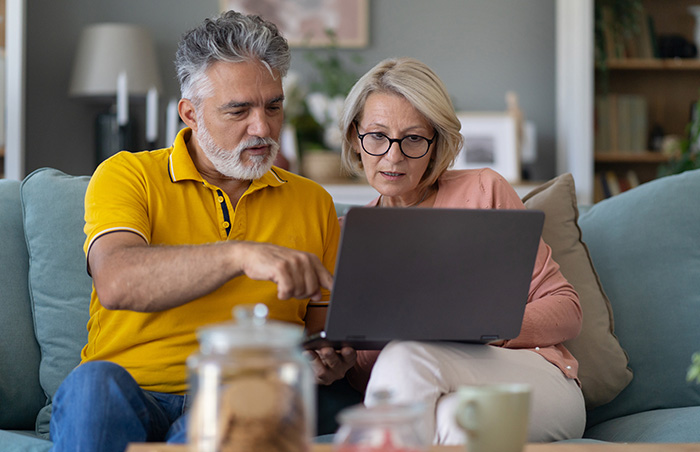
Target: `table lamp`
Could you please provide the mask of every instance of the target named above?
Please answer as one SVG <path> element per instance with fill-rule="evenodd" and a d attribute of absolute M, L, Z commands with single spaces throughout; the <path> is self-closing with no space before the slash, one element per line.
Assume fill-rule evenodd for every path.
<path fill-rule="evenodd" d="M 154 43 L 147 29 L 138 25 L 114 23 L 101 23 L 88 26 L 82 31 L 75 58 L 69 92 L 71 96 L 93 100 L 99 102 L 110 102 L 110 109 L 98 115 L 95 127 L 97 163 L 121 150 L 130 149 L 135 145 L 132 130 L 132 122 L 129 118 L 129 99 L 147 99 L 146 106 L 147 134 L 146 141 L 150 144 L 155 144 L 157 137 L 157 93 L 161 91 L 161 80 L 157 63 Z"/>

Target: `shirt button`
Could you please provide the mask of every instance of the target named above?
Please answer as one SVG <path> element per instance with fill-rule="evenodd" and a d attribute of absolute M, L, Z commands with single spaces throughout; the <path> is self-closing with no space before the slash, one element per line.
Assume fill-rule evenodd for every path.
<path fill-rule="evenodd" d="M 230 225 L 230 223 L 225 221 L 224 223 L 223 221 L 223 226 L 224 228 L 228 228 Z"/>
<path fill-rule="evenodd" d="M 540 347 L 535 347 L 535 350 L 538 351 L 540 350 Z"/>
<path fill-rule="evenodd" d="M 571 370 L 571 366 L 569 365 L 567 365 L 566 368 L 567 370 Z"/>
<path fill-rule="evenodd" d="M 220 196 L 217 198 L 219 203 L 223 203 L 224 202 L 224 198 L 221 196 Z"/>

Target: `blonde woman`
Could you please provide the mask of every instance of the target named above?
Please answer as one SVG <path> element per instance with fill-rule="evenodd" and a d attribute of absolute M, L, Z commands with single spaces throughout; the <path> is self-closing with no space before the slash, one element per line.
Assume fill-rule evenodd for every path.
<path fill-rule="evenodd" d="M 585 424 L 584 401 L 577 376 L 578 362 L 561 343 L 576 336 L 580 330 L 582 315 L 577 293 L 561 274 L 548 245 L 541 241 L 538 252 L 521 332 L 517 338 L 490 345 L 448 343 L 392 342 L 378 354 L 358 352 L 358 362 L 368 368 L 374 363 L 367 388 L 365 403 L 372 405 L 374 394 L 388 388 L 398 402 L 422 401 L 428 404 L 431 415 L 428 427 L 434 434 L 434 443 L 451 444 L 464 442 L 463 432 L 452 421 L 457 389 L 460 385 L 504 382 L 528 383 L 533 389 L 529 441 L 551 441 L 581 437 Z M 343 168 L 352 173 L 363 174 L 380 195 L 369 206 L 386 207 L 523 209 L 524 205 L 510 185 L 498 174 L 489 169 L 467 170 L 448 170 L 463 146 L 459 122 L 444 84 L 428 66 L 414 59 L 387 59 L 379 63 L 358 81 L 347 97 L 340 123 L 343 139 Z"/>

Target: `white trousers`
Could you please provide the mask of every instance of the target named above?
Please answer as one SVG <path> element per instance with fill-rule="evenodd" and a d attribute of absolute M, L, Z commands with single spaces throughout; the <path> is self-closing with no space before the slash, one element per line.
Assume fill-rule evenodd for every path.
<path fill-rule="evenodd" d="M 367 389 L 365 404 L 369 406 L 374 404 L 373 395 L 384 390 L 390 391 L 393 402 L 406 403 L 421 401 L 428 405 L 427 432 L 434 432 L 434 444 L 463 444 L 465 439 L 463 431 L 454 422 L 454 411 L 458 402 L 456 391 L 460 385 L 515 382 L 528 384 L 532 387 L 529 433 L 529 442 L 545 442 L 582 437 L 585 425 L 585 404 L 581 390 L 575 381 L 567 378 L 559 369 L 536 353 L 528 350 L 507 349 L 484 345 L 449 343 L 401 342 L 394 341 L 384 348 L 373 368 Z"/>

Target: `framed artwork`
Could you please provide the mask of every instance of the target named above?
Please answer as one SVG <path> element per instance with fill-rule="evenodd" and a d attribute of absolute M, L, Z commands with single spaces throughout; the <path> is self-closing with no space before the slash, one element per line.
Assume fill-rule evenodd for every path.
<path fill-rule="evenodd" d="M 337 46 L 347 48 L 360 48 L 368 45 L 368 0 L 220 0 L 222 11 L 233 10 L 247 14 L 256 14 L 276 24 L 289 43 L 290 47 L 323 47 L 332 43 L 326 31 L 332 30 L 335 35 Z"/>
<path fill-rule="evenodd" d="M 515 117 L 506 113 L 457 113 L 458 117 L 461 123 L 461 132 L 464 138 L 464 145 L 454 164 L 454 169 L 473 169 L 487 167 L 492 169 L 499 173 L 510 183 L 520 182 L 520 161 L 517 144 L 517 126 Z"/>

